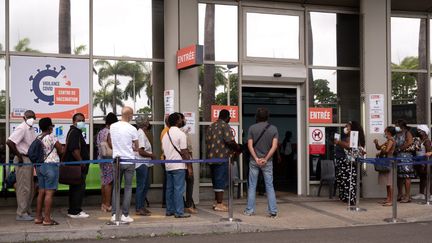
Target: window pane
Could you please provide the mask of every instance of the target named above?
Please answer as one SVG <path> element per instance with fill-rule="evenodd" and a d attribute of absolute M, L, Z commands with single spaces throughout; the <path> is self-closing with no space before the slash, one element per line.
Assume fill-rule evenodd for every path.
<path fill-rule="evenodd" d="M 332 160 L 334 161 L 335 156 L 340 155 L 340 156 L 344 156 L 344 151 L 339 149 L 335 150 L 335 146 L 331 143 L 330 142 L 326 142 L 326 147 L 325 154 L 323 155 L 313 155 L 313 154 L 309 156 L 309 160 L 310 166 L 309 165 L 310 175 L 310 180 L 317 181 L 321 180 L 320 179 L 320 175 L 321 171 L 320 167 L 322 159 L 323 160 Z M 325 141 L 333 141 L 334 136 L 335 132 L 341 134 L 343 140 L 345 135 L 342 130 L 343 130 L 343 127 L 326 127 L 325 130 L 325 137 L 326 135 Z"/>
<path fill-rule="evenodd" d="M 247 13 L 247 29 L 246 27 L 247 35 L 247 56 L 252 57 L 278 58 L 295 59 L 300 59 L 299 54 L 300 47 L 299 46 L 299 16 L 295 16 L 276 14 Z"/>
<path fill-rule="evenodd" d="M 6 111 L 6 94 L 5 85 L 6 81 L 5 70 L 5 58 L 4 56 L 0 56 L 0 119 L 5 119 Z"/>
<path fill-rule="evenodd" d="M 4 51 L 5 49 L 5 0 L 0 0 L 0 52 Z"/>
<path fill-rule="evenodd" d="M 427 98 L 427 74 L 419 73 L 406 73 L 392 72 L 392 120 L 393 124 L 397 119 L 403 119 L 412 124 L 421 123 L 426 123 L 427 109 L 426 110 Z"/>
<path fill-rule="evenodd" d="M 220 5 L 210 4 L 199 4 L 199 44 L 205 47 L 205 60 L 228 61 L 238 61 L 237 57 L 238 51 L 237 47 L 238 43 L 237 20 L 237 6 Z"/>
<path fill-rule="evenodd" d="M 333 123 L 344 123 L 353 120 L 360 121 L 360 76 L 359 71 L 333 70 L 326 70 L 314 69 L 310 71 L 309 76 L 310 83 L 309 87 L 311 96 L 310 97 L 310 101 L 311 107 L 326 107 L 333 108 Z"/>
<path fill-rule="evenodd" d="M 230 101 L 229 105 L 238 105 L 238 96 L 239 92 L 238 85 L 238 69 L 236 65 L 219 65 L 207 64 L 199 67 L 199 82 L 200 96 L 199 100 L 200 112 L 200 121 L 211 121 L 211 105 L 228 105 L 228 96 Z"/>
<path fill-rule="evenodd" d="M 94 119 L 102 119 L 104 115 L 110 112 L 114 112 L 116 114 L 120 114 L 122 105 L 127 105 L 133 108 L 135 113 L 145 113 L 152 114 L 152 69 L 152 64 L 144 62 L 135 62 L 104 60 L 98 60 L 93 64 L 97 74 L 94 74 L 93 81 L 93 86 L 94 98 L 93 103 L 94 109 L 93 111 Z"/>
<path fill-rule="evenodd" d="M 412 18 L 401 18 L 391 17 L 391 60 L 393 69 L 427 69 L 426 56 L 426 19 Z"/>
<path fill-rule="evenodd" d="M 94 55 L 117 56 L 152 57 L 152 0 L 125 0 L 121 1 L 115 0 L 94 0 Z M 163 29 L 157 31 L 163 31 Z"/>
<path fill-rule="evenodd" d="M 310 29 L 309 36 L 309 44 L 312 48 L 309 49 L 309 63 L 318 66 L 344 66 L 359 67 L 359 43 L 360 39 L 359 34 L 359 16 L 352 14 L 320 13 L 322 12 L 310 12 L 310 23 L 308 23 Z"/>
<path fill-rule="evenodd" d="M 36 1 L 20 0 L 10 1 L 10 49 L 14 51 L 31 52 L 64 53 L 88 54 L 89 38 L 89 1 L 70 1 L 70 5 L 66 5 L 66 1 L 58 0 L 40 0 Z M 70 22 L 66 20 L 70 15 Z M 70 32 L 66 31 L 70 28 Z M 59 34 L 59 29 L 62 30 Z M 65 11 L 59 11 L 61 9 Z"/>

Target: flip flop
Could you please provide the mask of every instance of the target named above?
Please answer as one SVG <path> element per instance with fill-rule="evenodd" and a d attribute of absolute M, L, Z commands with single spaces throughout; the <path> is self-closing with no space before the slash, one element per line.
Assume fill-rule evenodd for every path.
<path fill-rule="evenodd" d="M 36 219 L 34 221 L 35 224 L 42 224 L 44 219 L 43 217 L 40 221 Z"/>
<path fill-rule="evenodd" d="M 387 203 L 383 203 L 382 206 L 392 206 L 392 203 L 390 202 L 385 202 Z"/>
<path fill-rule="evenodd" d="M 59 223 L 54 220 L 50 220 L 52 221 L 50 223 L 46 223 L 45 221 L 41 224 L 44 226 L 52 226 L 59 225 Z"/>

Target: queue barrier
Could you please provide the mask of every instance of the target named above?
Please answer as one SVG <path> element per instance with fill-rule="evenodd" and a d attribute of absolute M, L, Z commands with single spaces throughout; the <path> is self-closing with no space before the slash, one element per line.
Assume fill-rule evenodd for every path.
<path fill-rule="evenodd" d="M 409 158 L 404 157 L 384 158 L 361 158 L 357 159 L 357 166 L 358 170 L 357 177 L 358 178 L 357 183 L 356 194 L 357 192 L 356 204 L 353 211 L 365 211 L 359 207 L 360 189 L 360 165 L 363 163 L 378 165 L 389 167 L 392 175 L 392 186 L 393 190 L 392 197 L 392 217 L 384 219 L 385 222 L 393 223 L 402 222 L 406 221 L 397 217 L 397 188 L 396 184 L 397 180 L 397 166 L 404 165 L 427 165 L 427 178 L 426 195 L 424 205 L 431 205 L 430 198 L 430 189 L 429 191 L 431 180 L 431 168 L 432 160 L 428 160 L 428 157 L 424 156 L 414 156 Z"/>

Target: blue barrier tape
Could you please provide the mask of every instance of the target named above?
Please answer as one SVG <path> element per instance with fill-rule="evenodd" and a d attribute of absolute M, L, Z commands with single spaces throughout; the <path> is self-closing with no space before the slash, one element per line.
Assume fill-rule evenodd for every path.
<path fill-rule="evenodd" d="M 46 164 L 66 165 L 71 165 L 90 164 L 111 163 L 114 161 L 112 159 L 102 159 L 98 160 L 94 160 L 76 161 L 65 162 L 51 163 L 31 163 L 27 162 L 25 163 L 20 163 L 12 162 L 5 164 L 2 165 L 5 166 L 32 166 Z"/>

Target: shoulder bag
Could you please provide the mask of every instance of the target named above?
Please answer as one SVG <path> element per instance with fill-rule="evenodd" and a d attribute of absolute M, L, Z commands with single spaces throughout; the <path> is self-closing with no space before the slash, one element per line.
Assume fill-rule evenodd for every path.
<path fill-rule="evenodd" d="M 80 185 L 83 183 L 82 170 L 82 166 L 78 165 L 61 165 L 59 168 L 59 183 L 69 185 Z M 62 162 L 64 162 L 66 156 L 68 144 L 69 144 L 69 137 L 71 130 L 67 134 L 65 150 L 62 157 Z M 79 144 L 80 150 L 81 148 L 81 142 L 80 140 Z"/>

